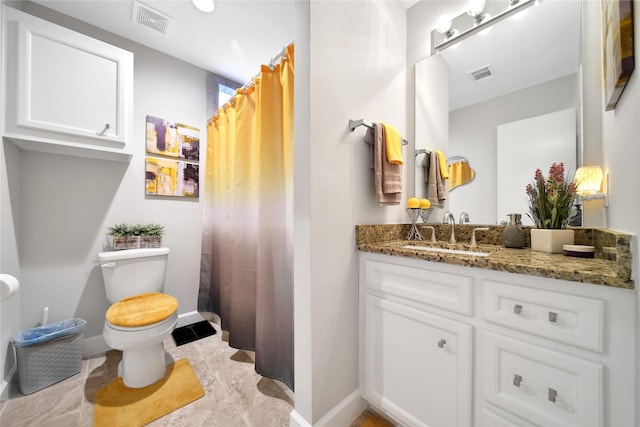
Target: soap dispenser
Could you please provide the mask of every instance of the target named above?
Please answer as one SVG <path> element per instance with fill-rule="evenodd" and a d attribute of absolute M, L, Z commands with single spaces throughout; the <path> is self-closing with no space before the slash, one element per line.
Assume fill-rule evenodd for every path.
<path fill-rule="evenodd" d="M 509 219 L 508 223 L 505 227 L 503 231 L 502 237 L 502 241 L 503 245 L 507 248 L 523 248 L 525 243 L 525 238 L 523 230 L 520 228 L 521 222 L 521 214 L 513 213 L 507 215 Z"/>

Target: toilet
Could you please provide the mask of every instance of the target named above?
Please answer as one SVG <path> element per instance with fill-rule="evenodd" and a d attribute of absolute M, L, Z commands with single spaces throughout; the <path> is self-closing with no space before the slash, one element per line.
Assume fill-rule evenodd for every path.
<path fill-rule="evenodd" d="M 112 303 L 106 313 L 103 336 L 108 346 L 123 351 L 122 359 L 118 367 L 118 374 L 128 388 L 140 388 L 154 383 L 164 377 L 166 370 L 165 352 L 163 346 L 163 339 L 170 335 L 176 325 L 178 302 L 173 296 L 162 293 L 169 248 L 155 248 L 133 249 L 99 253 L 98 257 L 103 275 L 107 299 Z"/>

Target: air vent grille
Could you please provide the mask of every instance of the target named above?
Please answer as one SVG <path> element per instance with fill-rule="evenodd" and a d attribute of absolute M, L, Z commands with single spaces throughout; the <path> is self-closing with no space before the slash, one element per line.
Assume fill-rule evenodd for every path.
<path fill-rule="evenodd" d="M 164 35 L 167 34 L 171 20 L 172 19 L 158 12 L 139 2 L 134 2 L 134 6 L 132 19 L 139 24 L 147 27 Z"/>
<path fill-rule="evenodd" d="M 494 76 L 488 65 L 479 69 L 469 72 L 470 77 L 473 81 L 478 82 L 486 80 Z"/>

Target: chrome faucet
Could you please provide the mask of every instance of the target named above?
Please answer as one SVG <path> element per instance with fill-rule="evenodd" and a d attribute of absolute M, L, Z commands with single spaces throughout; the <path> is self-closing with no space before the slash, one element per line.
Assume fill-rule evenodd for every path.
<path fill-rule="evenodd" d="M 444 215 L 442 221 L 443 224 L 451 224 L 451 234 L 450 238 L 449 243 L 455 244 L 456 243 L 454 230 L 455 223 L 455 219 L 453 215 L 450 211 L 446 211 Z"/>
<path fill-rule="evenodd" d="M 427 225 L 420 227 L 423 229 L 430 229 L 431 231 L 431 237 L 430 242 L 434 243 L 437 242 L 435 234 L 435 228 L 432 226 L 425 226 Z"/>
<path fill-rule="evenodd" d="M 470 243 L 471 246 L 477 246 L 476 235 L 476 231 L 489 231 L 489 228 L 487 227 L 483 227 L 479 228 L 475 228 L 472 233 L 472 237 Z"/>
<path fill-rule="evenodd" d="M 469 223 L 470 220 L 469 215 L 467 212 L 462 212 L 460 216 L 459 224 Z"/>

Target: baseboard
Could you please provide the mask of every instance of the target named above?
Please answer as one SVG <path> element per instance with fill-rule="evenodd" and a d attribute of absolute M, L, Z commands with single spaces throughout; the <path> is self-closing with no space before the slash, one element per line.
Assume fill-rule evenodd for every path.
<path fill-rule="evenodd" d="M 101 354 L 111 349 L 106 343 L 102 335 L 97 335 L 90 337 L 85 337 L 83 345 L 83 357 L 89 357 Z"/>
<path fill-rule="evenodd" d="M 17 364 L 14 363 L 5 376 L 4 380 L 0 384 L 0 401 L 4 401 L 9 399 L 9 385 L 13 380 L 15 375 L 17 371 Z"/>
<path fill-rule="evenodd" d="M 196 323 L 205 320 L 203 316 L 199 312 L 195 311 L 184 313 L 178 315 L 178 319 L 176 327 L 180 327 Z"/>
<path fill-rule="evenodd" d="M 348 426 L 360 413 L 366 409 L 367 405 L 365 400 L 361 397 L 359 388 L 353 392 L 326 414 L 316 423 L 310 424 L 294 410 L 290 414 L 290 427 L 320 427 L 343 426 Z"/>

